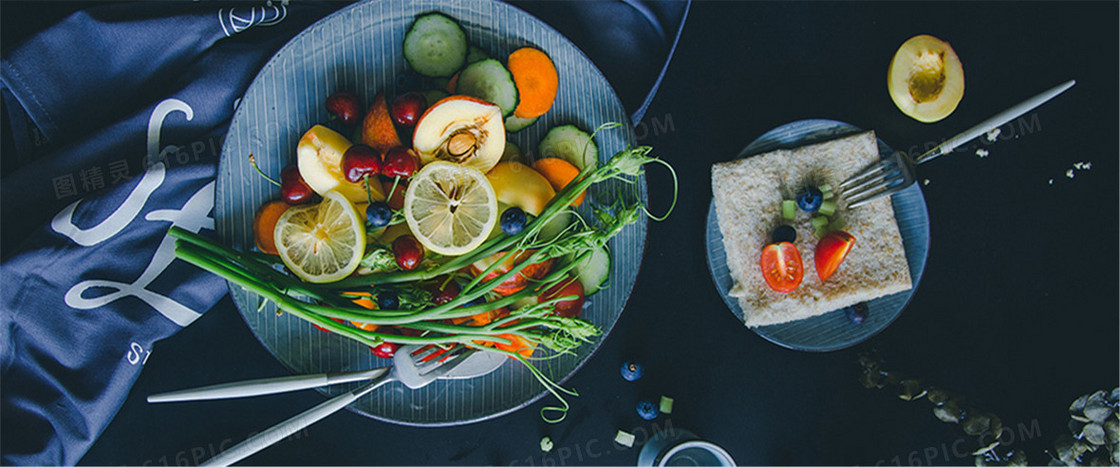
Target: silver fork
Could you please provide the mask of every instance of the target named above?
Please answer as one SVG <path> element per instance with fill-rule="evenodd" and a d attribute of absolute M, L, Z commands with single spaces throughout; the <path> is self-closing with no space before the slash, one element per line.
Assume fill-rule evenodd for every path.
<path fill-rule="evenodd" d="M 411 389 L 418 389 L 444 376 L 472 356 L 482 356 L 481 352 L 460 345 L 433 359 L 426 359 L 445 349 L 438 347 L 424 349 L 413 346 L 403 346 L 394 354 L 392 370 L 353 391 L 335 397 L 253 436 L 206 461 L 201 465 L 229 465 L 245 458 L 293 434 L 342 409 L 373 390 L 392 381 L 399 381 Z"/>
<path fill-rule="evenodd" d="M 896 152 L 844 181 L 840 186 L 840 197 L 848 200 L 848 208 L 857 207 L 877 198 L 895 193 L 913 184 L 916 180 L 915 167 L 952 151 L 966 142 L 995 129 L 1037 107 L 1070 88 L 1075 84 L 1075 80 L 1071 80 L 1035 96 L 994 116 L 947 140 L 936 147 L 913 159 L 904 153 Z"/>

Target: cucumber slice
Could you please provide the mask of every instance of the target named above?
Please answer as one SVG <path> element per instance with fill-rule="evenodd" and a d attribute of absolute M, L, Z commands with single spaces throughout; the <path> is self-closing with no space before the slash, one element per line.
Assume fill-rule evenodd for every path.
<path fill-rule="evenodd" d="M 562 232 L 570 226 L 572 221 L 570 211 L 565 210 L 559 213 L 547 223 L 543 225 L 539 234 L 539 239 L 546 242 L 554 239 Z"/>
<path fill-rule="evenodd" d="M 518 146 L 507 139 L 504 151 L 499 161 L 500 162 L 518 162 L 528 166 L 532 165 L 524 155 Z M 498 212 L 504 212 L 503 210 Z"/>
<path fill-rule="evenodd" d="M 795 219 L 797 206 L 795 201 L 791 200 L 783 200 L 781 204 L 782 210 L 782 217 L 787 220 L 791 220 Z"/>
<path fill-rule="evenodd" d="M 579 170 L 583 171 L 590 167 L 596 167 L 598 160 L 598 149 L 588 133 L 570 124 L 555 127 L 549 130 L 538 146 L 539 158 L 556 157 L 566 160 L 576 166 Z"/>
<path fill-rule="evenodd" d="M 590 296 L 606 286 L 609 279 L 611 260 L 609 252 L 605 246 L 600 248 L 595 249 L 589 257 L 573 268 L 573 272 L 584 287 L 586 296 Z"/>
<path fill-rule="evenodd" d="M 429 107 L 440 100 L 450 96 L 450 94 L 445 91 L 441 89 L 433 89 L 429 90 L 423 91 L 421 93 L 425 98 Z"/>
<path fill-rule="evenodd" d="M 468 65 L 460 74 L 457 82 L 456 93 L 478 98 L 494 104 L 500 107 L 504 116 L 510 115 L 517 106 L 519 101 L 518 92 L 510 72 L 498 61 L 494 59 L 487 59 Z"/>
<path fill-rule="evenodd" d="M 469 64 L 484 60 L 490 58 L 486 52 L 479 48 L 473 45 L 470 45 L 468 51 L 466 58 L 466 62 L 469 66 Z"/>
<path fill-rule="evenodd" d="M 509 132 L 516 132 L 528 127 L 535 123 L 539 117 L 525 118 L 521 118 L 511 114 L 505 118 L 505 129 Z"/>
<path fill-rule="evenodd" d="M 465 33 L 457 21 L 441 13 L 434 12 L 418 16 L 409 29 L 404 38 L 403 53 L 410 66 L 419 74 L 430 77 L 449 77 L 465 65 L 468 45 Z"/>

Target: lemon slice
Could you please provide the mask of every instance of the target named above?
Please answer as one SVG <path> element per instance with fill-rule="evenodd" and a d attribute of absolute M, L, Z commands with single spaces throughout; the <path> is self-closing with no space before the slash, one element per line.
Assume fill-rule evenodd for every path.
<path fill-rule="evenodd" d="M 323 201 L 318 204 L 292 207 L 279 218 L 274 234 L 277 250 L 284 264 L 299 277 L 309 282 L 324 283 L 340 280 L 356 270 L 362 258 L 366 244 L 365 229 L 360 217 L 353 204 L 343 195 L 336 191 L 325 193 Z"/>
<path fill-rule="evenodd" d="M 413 178 L 405 195 L 404 214 L 412 234 L 429 250 L 440 255 L 455 256 L 469 252 L 484 242 L 497 222 L 498 214 L 495 191 L 483 173 L 477 169 L 444 161 L 433 161 L 424 166 Z"/>

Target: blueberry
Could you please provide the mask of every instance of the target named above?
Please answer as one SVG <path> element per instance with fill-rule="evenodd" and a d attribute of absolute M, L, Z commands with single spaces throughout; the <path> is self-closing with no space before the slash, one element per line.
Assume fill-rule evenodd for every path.
<path fill-rule="evenodd" d="M 382 227 L 388 225 L 392 217 L 392 211 L 388 204 L 383 201 L 378 201 L 368 205 L 366 212 L 366 219 L 368 224 L 374 227 Z"/>
<path fill-rule="evenodd" d="M 814 212 L 819 209 L 823 201 L 823 194 L 818 188 L 810 186 L 804 188 L 798 192 L 796 200 L 799 208 L 807 212 Z"/>
<path fill-rule="evenodd" d="M 658 407 L 652 402 L 648 400 L 642 400 L 637 405 L 636 409 L 639 416 L 645 420 L 653 420 L 658 416 L 659 412 Z"/>
<path fill-rule="evenodd" d="M 525 227 L 527 222 L 527 217 L 525 213 L 521 208 L 515 207 L 510 207 L 503 212 L 500 219 L 500 226 L 503 232 L 509 235 L 515 235 L 522 231 Z"/>
<path fill-rule="evenodd" d="M 845 316 L 854 324 L 862 324 L 866 319 L 868 315 L 869 309 L 866 303 L 862 302 L 845 308 Z"/>
<path fill-rule="evenodd" d="M 796 241 L 797 233 L 793 227 L 789 225 L 782 225 L 773 230 L 771 237 L 772 243 L 790 242 L 792 243 Z"/>
<path fill-rule="evenodd" d="M 620 371 L 623 378 L 628 381 L 635 381 L 641 378 L 644 373 L 644 367 L 640 364 L 633 362 L 624 362 L 621 367 Z"/>
<path fill-rule="evenodd" d="M 378 292 L 377 299 L 377 304 L 379 309 L 386 310 L 396 310 L 399 306 L 399 301 L 396 293 L 389 291 Z"/>

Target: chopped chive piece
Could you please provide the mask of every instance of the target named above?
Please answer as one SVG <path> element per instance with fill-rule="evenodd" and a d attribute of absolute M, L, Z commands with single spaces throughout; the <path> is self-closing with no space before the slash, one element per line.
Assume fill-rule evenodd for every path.
<path fill-rule="evenodd" d="M 797 206 L 795 201 L 791 200 L 783 200 L 781 204 L 782 210 L 782 218 L 789 220 L 793 220 L 796 215 Z"/>
<path fill-rule="evenodd" d="M 819 238 L 824 237 L 826 233 L 827 235 L 828 230 L 827 227 L 818 227 L 814 229 L 814 235 Z"/>
<path fill-rule="evenodd" d="M 810 219 L 811 226 L 814 230 L 821 229 L 827 226 L 829 222 L 828 218 L 824 216 L 816 216 Z"/>
<path fill-rule="evenodd" d="M 821 189 L 822 195 L 822 199 L 824 200 L 828 200 L 834 197 L 834 193 L 831 191 Z"/>
<path fill-rule="evenodd" d="M 836 207 L 836 203 L 832 201 L 823 201 L 818 211 L 821 215 L 830 216 L 835 213 Z"/>
<path fill-rule="evenodd" d="M 674 399 L 666 396 L 661 396 L 660 400 L 659 409 L 661 413 L 668 414 L 672 412 L 673 407 Z"/>
<path fill-rule="evenodd" d="M 635 436 L 622 430 L 618 430 L 615 438 L 615 442 L 619 444 L 629 448 L 633 446 L 635 440 Z"/>
<path fill-rule="evenodd" d="M 846 221 L 842 218 L 838 217 L 835 218 L 829 223 L 828 228 L 830 231 L 835 230 L 843 230 L 846 226 Z"/>
<path fill-rule="evenodd" d="M 828 184 L 823 184 L 818 187 L 819 191 L 826 192 L 830 192 L 832 187 Z"/>
<path fill-rule="evenodd" d="M 550 452 L 554 446 L 554 444 L 551 439 L 547 435 L 541 439 L 540 443 L 540 447 L 543 452 Z"/>

